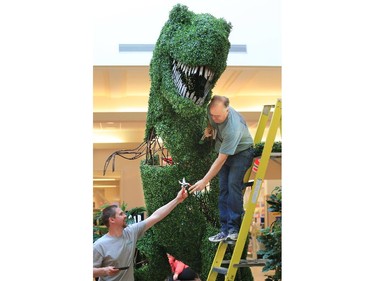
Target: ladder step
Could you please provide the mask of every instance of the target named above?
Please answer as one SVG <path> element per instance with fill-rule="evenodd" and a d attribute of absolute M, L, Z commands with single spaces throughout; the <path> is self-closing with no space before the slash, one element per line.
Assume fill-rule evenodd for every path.
<path fill-rule="evenodd" d="M 232 245 L 236 244 L 236 241 L 235 240 L 227 239 L 225 240 L 223 240 L 222 243 L 230 245 Z"/>
<path fill-rule="evenodd" d="M 253 186 L 254 182 L 254 180 L 250 180 L 250 181 L 244 183 L 245 188 L 246 187 L 251 186 Z"/>
<path fill-rule="evenodd" d="M 277 158 L 282 156 L 282 152 L 271 152 L 270 155 L 270 157 L 277 157 Z"/>
<path fill-rule="evenodd" d="M 265 265 L 267 260 L 265 259 L 257 259 L 247 260 L 241 259 L 239 264 L 234 264 L 234 267 L 244 267 L 259 266 L 263 266 Z M 229 264 L 230 262 L 230 260 L 223 260 L 222 264 Z"/>
<path fill-rule="evenodd" d="M 222 267 L 214 267 L 211 269 L 215 272 L 218 272 L 220 274 L 226 275 L 228 270 L 228 268 Z"/>

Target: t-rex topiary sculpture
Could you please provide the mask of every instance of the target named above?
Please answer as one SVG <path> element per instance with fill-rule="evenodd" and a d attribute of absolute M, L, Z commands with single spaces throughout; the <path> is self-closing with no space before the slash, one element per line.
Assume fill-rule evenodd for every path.
<path fill-rule="evenodd" d="M 146 159 L 141 165 L 141 174 L 147 210 L 149 214 L 173 198 L 180 187 L 177 181 L 183 178 L 192 183 L 202 178 L 214 160 L 216 155 L 209 142 L 199 144 L 203 131 L 207 124 L 207 111 L 206 106 L 210 100 L 213 87 L 225 69 L 230 43 L 228 39 L 232 26 L 223 19 L 219 19 L 209 14 L 195 14 L 185 6 L 178 4 L 170 11 L 169 18 L 162 29 L 154 49 L 150 67 L 151 87 L 150 92 L 145 135 Z M 215 178 L 210 184 L 210 191 L 190 197 L 177 207 L 171 214 L 148 231 L 139 243 L 139 250 L 147 260 L 147 264 L 136 270 L 136 280 L 164 280 L 170 271 L 166 254 L 167 252 L 189 265 L 201 275 L 203 281 L 207 276 L 218 244 L 208 242 L 207 237 L 216 233 L 219 227 L 218 206 L 218 182 Z M 172 162 L 162 166 L 158 155 L 152 147 L 160 138 L 172 157 Z M 237 274 L 237 280 L 253 280 L 249 269 L 240 269 Z M 115 155 L 125 154 L 124 150 Z"/>

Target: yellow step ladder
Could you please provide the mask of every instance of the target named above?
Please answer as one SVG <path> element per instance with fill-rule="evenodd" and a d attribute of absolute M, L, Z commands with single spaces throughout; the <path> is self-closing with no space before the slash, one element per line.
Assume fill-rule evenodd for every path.
<path fill-rule="evenodd" d="M 215 281 L 219 273 L 225 275 L 225 281 L 234 281 L 238 267 L 264 265 L 266 260 L 255 260 L 251 261 L 241 260 L 241 256 L 246 242 L 253 217 L 261 186 L 264 178 L 271 154 L 277 131 L 279 128 L 281 134 L 281 99 L 277 99 L 276 105 L 265 105 L 259 120 L 257 130 L 254 139 L 254 144 L 257 144 L 261 142 L 270 116 L 271 108 L 274 108 L 269 128 L 257 172 L 255 173 L 253 181 L 249 182 L 250 175 L 253 169 L 253 163 L 244 176 L 244 183 L 252 187 L 248 202 L 246 203 L 245 210 L 238 236 L 237 241 L 221 241 L 218 246 L 207 280 L 208 281 Z M 223 259 L 227 249 L 228 244 L 235 244 L 234 249 L 228 266 L 224 268 L 225 262 Z"/>

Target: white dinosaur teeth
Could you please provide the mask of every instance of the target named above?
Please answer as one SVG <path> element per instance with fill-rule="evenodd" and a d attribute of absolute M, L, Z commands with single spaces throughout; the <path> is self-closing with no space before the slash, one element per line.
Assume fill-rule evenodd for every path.
<path fill-rule="evenodd" d="M 180 95 L 183 97 L 185 97 L 186 89 L 185 85 L 183 85 L 181 91 Z"/>
<path fill-rule="evenodd" d="M 173 60 L 172 73 L 172 79 L 175 86 L 178 92 L 181 97 L 191 99 L 194 104 L 201 106 L 203 105 L 208 94 L 211 90 L 212 86 L 211 80 L 212 82 L 215 76 L 213 71 L 206 66 L 192 66 L 186 65 L 176 60 Z M 190 92 L 187 86 L 183 81 L 188 75 L 197 75 L 206 78 L 206 83 L 204 87 L 203 93 L 203 97 L 195 96 L 195 91 Z"/>

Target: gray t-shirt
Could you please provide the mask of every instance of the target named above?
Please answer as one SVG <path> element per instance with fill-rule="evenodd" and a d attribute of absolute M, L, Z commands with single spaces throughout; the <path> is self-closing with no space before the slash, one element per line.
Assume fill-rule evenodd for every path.
<path fill-rule="evenodd" d="M 118 274 L 114 276 L 107 276 L 98 278 L 101 281 L 134 281 L 134 275 L 133 260 L 136 248 L 137 241 L 144 233 L 146 224 L 144 220 L 140 222 L 130 225 L 125 228 L 121 237 L 113 237 L 106 234 L 94 242 L 93 249 L 93 267 L 99 268 L 109 266 L 120 267 L 129 266 L 129 269 L 125 270 L 120 270 Z"/>
<path fill-rule="evenodd" d="M 223 123 L 218 124 L 214 122 L 208 113 L 209 122 L 216 131 L 215 150 L 220 153 L 228 155 L 233 155 L 245 150 L 252 146 L 253 142 L 253 139 L 249 131 L 245 121 L 241 115 L 231 107 L 229 105 L 229 110 L 228 115 L 226 119 Z"/>

